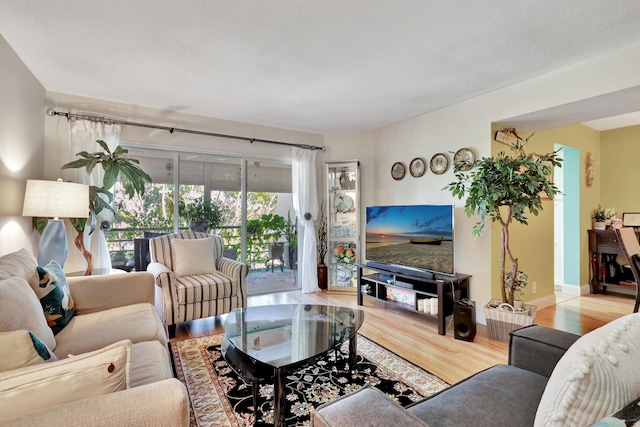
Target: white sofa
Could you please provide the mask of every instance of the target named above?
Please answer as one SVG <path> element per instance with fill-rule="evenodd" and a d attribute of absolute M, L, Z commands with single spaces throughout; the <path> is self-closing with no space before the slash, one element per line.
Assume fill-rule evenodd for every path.
<path fill-rule="evenodd" d="M 162 425 L 185 426 L 189 424 L 188 397 L 184 385 L 173 376 L 164 325 L 154 305 L 155 291 L 153 276 L 146 272 L 98 276 L 67 277 L 75 312 L 67 325 L 55 337 L 49 327 L 36 292 L 39 280 L 34 256 L 25 249 L 0 257 L 0 426 L 57 425 L 96 426 L 157 426 Z M 43 344 L 47 346 L 51 357 L 46 362 L 40 358 Z M 34 335 L 37 339 L 23 339 Z M 34 348 L 41 349 L 41 353 L 34 352 Z M 28 367 L 34 359 L 38 363 Z"/>

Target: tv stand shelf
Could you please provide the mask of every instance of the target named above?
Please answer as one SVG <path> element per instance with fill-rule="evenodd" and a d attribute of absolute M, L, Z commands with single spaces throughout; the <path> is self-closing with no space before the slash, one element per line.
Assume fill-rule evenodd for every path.
<path fill-rule="evenodd" d="M 446 317 L 453 314 L 453 303 L 460 299 L 469 297 L 469 280 L 471 276 L 466 274 L 458 274 L 451 276 L 435 275 L 431 278 L 417 276 L 365 265 L 357 265 L 357 278 L 358 282 L 357 297 L 357 305 L 363 305 L 364 298 L 372 298 L 401 308 L 406 309 L 437 320 L 439 335 L 446 335 Z M 432 315 L 418 310 L 418 300 L 426 298 L 438 298 L 438 315 Z M 395 292 L 400 292 L 409 298 L 407 302 L 389 300 L 388 295 Z"/>

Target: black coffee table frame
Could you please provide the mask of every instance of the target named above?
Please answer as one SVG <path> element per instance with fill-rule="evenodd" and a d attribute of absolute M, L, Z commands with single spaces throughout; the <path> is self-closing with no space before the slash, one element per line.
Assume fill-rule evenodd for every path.
<path fill-rule="evenodd" d="M 282 427 L 286 426 L 286 379 L 288 374 L 293 371 L 310 365 L 320 357 L 333 350 L 336 351 L 345 341 L 349 341 L 349 351 L 348 362 L 350 371 L 355 369 L 357 353 L 357 332 L 364 320 L 364 312 L 358 309 L 330 306 L 304 305 L 282 305 L 284 306 L 252 307 L 233 310 L 227 317 L 225 321 L 225 334 L 222 345 L 222 355 L 232 369 L 238 373 L 244 380 L 252 386 L 254 413 L 257 425 L 265 423 L 258 417 L 257 402 L 258 384 L 274 381 L 274 427 Z M 316 322 L 320 326 L 326 328 L 326 325 L 337 326 L 335 331 L 327 334 L 327 340 L 319 345 L 315 341 L 313 351 L 298 359 L 292 356 L 290 360 L 260 360 L 262 355 L 253 348 L 237 348 L 242 346 L 233 343 L 246 344 L 246 335 L 256 332 L 247 328 L 244 320 L 259 311 L 266 313 L 284 311 L 302 308 L 308 312 L 322 311 L 324 319 L 306 319 L 306 325 Z M 237 319 L 241 319 L 240 332 L 238 328 Z M 298 338 L 292 335 L 291 340 Z"/>

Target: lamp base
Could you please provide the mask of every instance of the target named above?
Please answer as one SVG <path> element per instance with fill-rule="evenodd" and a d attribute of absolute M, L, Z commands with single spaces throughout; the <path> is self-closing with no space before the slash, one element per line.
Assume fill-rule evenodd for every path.
<path fill-rule="evenodd" d="M 43 266 L 47 264 L 52 260 L 56 261 L 63 267 L 68 253 L 68 249 L 66 231 L 64 224 L 64 220 L 54 219 L 50 219 L 41 237 L 38 253 L 38 261 L 39 265 Z"/>

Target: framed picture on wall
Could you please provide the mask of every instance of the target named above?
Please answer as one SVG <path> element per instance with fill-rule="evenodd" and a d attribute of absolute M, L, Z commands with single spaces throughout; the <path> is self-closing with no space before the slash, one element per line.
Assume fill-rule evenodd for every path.
<path fill-rule="evenodd" d="M 636 212 L 631 213 L 626 212 L 622 214 L 622 218 L 623 226 L 628 227 L 640 227 L 640 213 Z"/>

